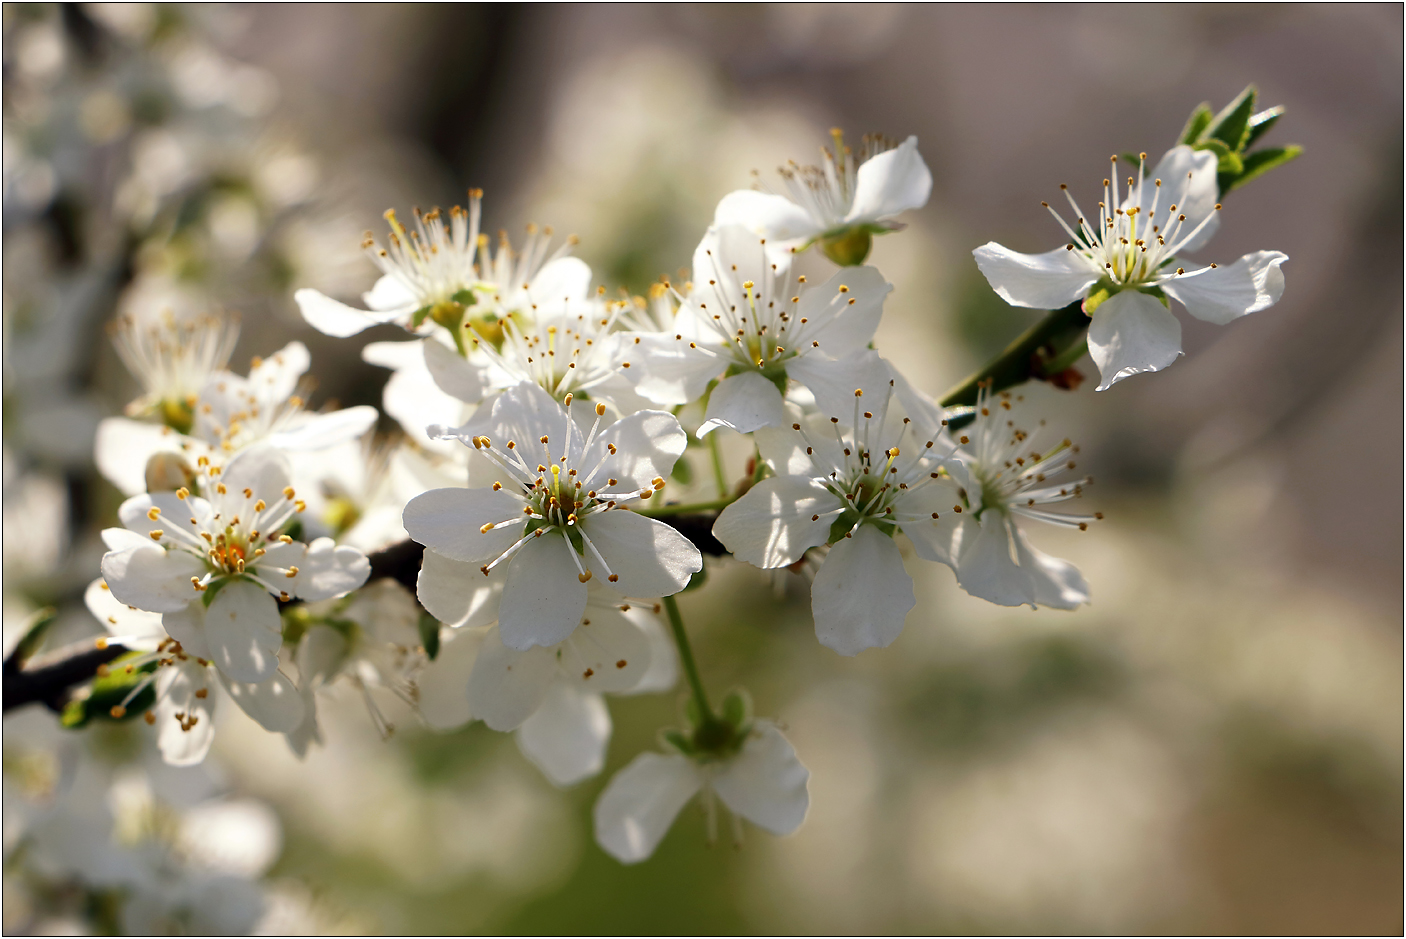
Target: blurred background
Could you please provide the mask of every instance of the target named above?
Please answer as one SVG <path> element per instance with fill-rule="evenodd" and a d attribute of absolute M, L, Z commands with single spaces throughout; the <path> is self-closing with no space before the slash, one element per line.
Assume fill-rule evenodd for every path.
<path fill-rule="evenodd" d="M 567 791 L 554 790 L 505 737 L 478 725 L 440 736 L 404 717 L 382 743 L 353 690 L 323 707 L 327 744 L 304 759 L 228 707 L 208 768 L 225 795 L 273 809 L 263 931 L 425 933 L 1398 932 L 1402 930 L 1402 8 L 1398 5 L 941 6 L 357 5 L 4 5 L 4 620 L 7 649 L 34 608 L 60 608 L 51 646 L 101 631 L 80 603 L 120 497 L 92 468 L 93 428 L 138 393 L 103 331 L 121 311 L 238 310 L 244 325 L 233 368 L 296 337 L 310 346 L 319 404 L 378 404 L 387 373 L 358 358 L 364 343 L 400 337 L 390 326 L 334 341 L 304 326 L 290 297 L 298 286 L 352 300 L 376 279 L 358 244 L 389 207 L 448 205 L 483 187 L 486 231 L 543 223 L 576 235 L 599 284 L 636 293 L 687 263 L 719 197 L 788 160 L 813 163 L 830 127 L 919 138 L 935 187 L 904 233 L 877 239 L 872 260 L 895 285 L 876 344 L 919 385 L 940 395 L 1040 315 L 1007 307 L 988 289 L 969 252 L 988 240 L 1040 252 L 1063 237 L 1039 204 L 1066 181 L 1081 199 L 1095 191 L 1112 152 L 1166 150 L 1199 101 L 1218 109 L 1250 82 L 1289 111 L 1265 142 L 1304 144 L 1305 156 L 1230 195 L 1207 261 L 1270 248 L 1289 254 L 1283 302 L 1223 329 L 1182 316 L 1186 357 L 1160 375 L 1135 377 L 1104 393 L 1031 388 L 1047 419 L 1081 443 L 1105 522 L 1088 533 L 1039 530 L 1036 543 L 1086 572 L 1094 603 L 1074 613 L 999 609 L 961 593 L 947 569 L 912 560 L 919 603 L 895 645 L 846 660 L 816 644 L 805 589 L 739 565 L 717 565 L 709 588 L 683 597 L 684 610 L 709 687 L 748 686 L 760 713 L 780 720 L 812 775 L 809 820 L 789 839 L 752 831 L 742 849 L 705 847 L 702 814 L 688 808 L 650 863 L 622 868 L 593 845 L 589 809 L 605 781 L 678 717 L 677 694 L 612 699 L 616 728 L 605 775 Z M 86 929 L 82 917 L 49 918 L 6 868 L 5 928 Z M 87 732 L 95 741 L 138 732 L 127 724 Z"/>

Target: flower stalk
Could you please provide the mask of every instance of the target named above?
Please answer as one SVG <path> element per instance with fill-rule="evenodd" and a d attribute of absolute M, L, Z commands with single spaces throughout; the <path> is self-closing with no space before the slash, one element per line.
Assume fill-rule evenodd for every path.
<path fill-rule="evenodd" d="M 710 707 L 682 620 L 675 596 L 663 597 L 663 602 L 677 646 L 681 661 L 701 717 L 701 724 L 713 723 L 716 719 Z"/>

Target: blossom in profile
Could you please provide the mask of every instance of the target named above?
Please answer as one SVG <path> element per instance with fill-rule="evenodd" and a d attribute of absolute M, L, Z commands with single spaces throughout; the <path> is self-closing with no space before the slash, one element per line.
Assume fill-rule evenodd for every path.
<path fill-rule="evenodd" d="M 205 465 L 200 496 L 186 490 L 150 493 L 126 500 L 118 510 L 124 527 L 107 529 L 102 534 L 109 550 L 102 559 L 102 574 L 115 599 L 138 609 L 162 614 L 162 627 L 188 654 L 211 661 L 232 682 L 259 683 L 271 678 L 278 669 L 277 653 L 282 643 L 282 624 L 275 598 L 317 600 L 341 596 L 364 584 L 371 570 L 366 556 L 351 546 L 338 546 L 326 537 L 306 545 L 281 532 L 304 506 L 289 483 L 290 473 L 286 456 L 270 448 L 255 448 L 239 454 L 223 468 Z"/>
<path fill-rule="evenodd" d="M 800 166 L 793 162 L 779 169 L 782 192 L 765 191 L 759 178 L 756 189 L 734 191 L 721 200 L 715 212 L 714 226 L 738 224 L 766 237 L 772 254 L 778 256 L 805 249 L 816 242 L 831 260 L 843 266 L 862 264 L 869 252 L 873 236 L 903 228 L 895 219 L 900 213 L 926 205 L 932 189 L 932 175 L 918 151 L 916 135 L 898 143 L 878 135 L 865 135 L 858 155 L 845 144 L 840 129 L 831 129 L 835 149 L 821 148 L 821 166 Z"/>
<path fill-rule="evenodd" d="M 705 749 L 698 747 L 698 733 L 689 738 L 676 733 L 667 735 L 675 753 L 643 752 L 611 779 L 595 805 L 593 813 L 596 840 L 603 850 L 624 864 L 637 863 L 650 857 L 684 806 L 701 792 L 707 814 L 710 840 L 716 838 L 716 798 L 733 814 L 734 840 L 740 843 L 742 818 L 776 835 L 788 835 L 802 824 L 809 806 L 808 771 L 775 723 L 759 719 L 735 728 L 723 720 L 706 726 L 720 727 L 716 744 Z"/>
<path fill-rule="evenodd" d="M 876 269 L 868 266 L 842 270 L 822 285 L 808 286 L 803 276 L 792 278 L 788 261 L 773 261 L 766 250 L 766 240 L 738 225 L 710 229 L 694 252 L 693 280 L 668 330 L 632 335 L 631 375 L 638 371 L 637 393 L 654 402 L 671 406 L 690 403 L 709 395 L 701 437 L 722 426 L 744 434 L 783 422 L 784 397 L 794 382 L 806 388 L 822 408 L 848 407 L 848 397 L 871 355 L 867 349 L 881 318 L 884 301 L 892 287 Z"/>
<path fill-rule="evenodd" d="M 490 488 L 435 488 L 412 499 L 405 507 L 403 525 L 412 538 L 436 553 L 478 568 L 473 577 L 489 577 L 499 566 L 507 566 L 498 620 L 503 644 L 519 651 L 562 643 L 578 626 L 586 608 L 589 581 L 599 576 L 605 588 L 629 597 L 661 597 L 679 592 L 702 566 L 700 551 L 674 528 L 628 510 L 661 490 L 688 441 L 673 414 L 643 410 L 603 427 L 604 405 L 598 403 L 588 432 L 556 401 L 537 385 L 522 383 L 496 398 L 488 422 L 441 433 L 461 439 L 493 468 L 496 478 Z M 436 584 L 421 578 L 421 595 Z"/>
<path fill-rule="evenodd" d="M 238 317 L 214 314 L 179 319 L 168 311 L 153 321 L 141 321 L 130 315 L 120 317 L 108 326 L 116 350 L 131 374 L 142 384 L 145 393 L 127 406 L 126 413 L 132 417 L 156 416 L 161 423 L 183 433 L 192 429 L 198 396 L 211 376 L 225 368 L 238 338 L 240 325 Z"/>
<path fill-rule="evenodd" d="M 992 287 L 1008 304 L 1054 310 L 1081 299 L 1089 317 L 1088 348 L 1101 373 L 1100 391 L 1129 376 L 1165 368 L 1181 355 L 1181 326 L 1169 308 L 1168 299 L 1177 300 L 1194 317 L 1220 326 L 1278 303 L 1285 287 L 1281 266 L 1288 256 L 1278 251 L 1255 251 L 1224 267 L 1215 263 L 1191 269 L 1179 264 L 1178 256 L 1201 249 L 1219 225 L 1216 153 L 1179 144 L 1164 156 L 1150 177 L 1144 172 L 1145 154 L 1140 155 L 1137 178 L 1129 177 L 1120 197 L 1116 155 L 1096 214 L 1085 214 L 1064 185 L 1060 186 L 1076 217 L 1073 227 L 1046 204 L 1070 239 L 1066 245 L 1039 255 L 1020 254 L 992 241 L 973 251 L 978 265 Z"/>

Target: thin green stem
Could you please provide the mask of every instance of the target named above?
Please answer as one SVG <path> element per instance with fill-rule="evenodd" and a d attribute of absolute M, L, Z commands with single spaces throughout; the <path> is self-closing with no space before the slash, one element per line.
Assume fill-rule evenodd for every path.
<path fill-rule="evenodd" d="M 671 596 L 662 598 L 665 607 L 683 666 L 703 723 L 712 722 L 715 717 L 709 705 L 692 651 L 685 632 L 681 616 L 675 597 Z"/>
<path fill-rule="evenodd" d="M 637 510 L 637 514 L 653 518 L 669 516 L 708 512 L 723 509 L 737 500 L 732 497 L 726 497 L 717 500 L 695 503 L 686 503 L 666 505 L 655 508 Z"/>
<path fill-rule="evenodd" d="M 1056 375 L 1068 369 L 1088 351 L 1087 340 L 1086 336 L 1077 342 L 1073 343 L 1060 354 L 1045 362 L 1041 370 L 1041 374 L 1046 377 Z"/>
<path fill-rule="evenodd" d="M 707 442 L 716 486 L 720 498 L 725 499 L 728 494 L 728 487 L 723 468 L 717 433 L 708 434 Z"/>

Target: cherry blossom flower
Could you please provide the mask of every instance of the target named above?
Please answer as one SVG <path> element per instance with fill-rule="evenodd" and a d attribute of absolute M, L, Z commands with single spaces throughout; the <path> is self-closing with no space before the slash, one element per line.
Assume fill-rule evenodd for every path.
<path fill-rule="evenodd" d="M 740 189 L 723 198 L 715 211 L 714 226 L 739 224 L 767 238 L 770 251 L 776 258 L 819 242 L 829 258 L 842 266 L 862 264 L 870 249 L 872 236 L 903 228 L 893 217 L 926 204 L 932 189 L 932 176 L 917 149 L 916 135 L 899 144 L 880 136 L 865 136 L 857 158 L 844 143 L 840 129 L 831 130 L 835 151 L 822 147 L 822 166 L 799 166 L 793 162 L 780 169 L 783 193 Z"/>
<path fill-rule="evenodd" d="M 1088 347 L 1102 377 L 1100 391 L 1127 377 L 1168 367 L 1181 353 L 1181 326 L 1168 307 L 1168 298 L 1178 301 L 1196 318 L 1219 325 L 1272 306 L 1281 298 L 1285 283 L 1280 266 L 1289 258 L 1280 251 L 1256 251 L 1227 266 L 1212 264 L 1191 270 L 1177 264 L 1178 254 L 1198 251 L 1218 226 L 1217 155 L 1181 145 L 1166 153 L 1149 179 L 1140 157 L 1137 178 L 1128 177 L 1125 192 L 1120 198 L 1116 162 L 1094 216 L 1086 215 L 1063 184 L 1061 188 L 1077 218 L 1074 227 L 1049 208 L 1071 240 L 1066 246 L 1038 255 L 1019 254 L 992 241 L 974 251 L 977 263 L 995 291 L 1012 305 L 1054 310 L 1081 299 L 1090 318 Z"/>
<path fill-rule="evenodd" d="M 293 342 L 267 358 L 255 357 L 247 378 L 223 371 L 210 375 L 192 407 L 190 425 L 184 430 L 117 417 L 103 419 L 97 431 L 94 456 L 100 472 L 125 493 L 132 496 L 147 489 L 146 468 L 150 457 L 168 451 L 195 460 L 203 456 L 219 461 L 257 443 L 288 450 L 319 450 L 365 434 L 377 419 L 376 408 L 360 406 L 317 414 L 305 411 L 303 397 L 296 393 L 311 360 L 308 351 L 301 342 Z"/>
<path fill-rule="evenodd" d="M 103 531 L 109 551 L 102 560 L 102 574 L 117 601 L 161 615 L 163 628 L 190 655 L 211 661 L 232 682 L 257 683 L 271 678 L 278 668 L 277 653 L 282 643 L 281 622 L 275 598 L 315 600 L 339 596 L 359 587 L 370 574 L 369 562 L 359 550 L 320 538 L 308 546 L 279 533 L 304 506 L 290 485 L 287 458 L 268 447 L 241 452 L 223 470 L 206 464 L 202 497 L 183 489 L 135 496 L 118 508 L 124 526 Z"/>
<path fill-rule="evenodd" d="M 180 432 L 188 432 L 193 425 L 197 399 L 210 376 L 224 369 L 234 348 L 239 332 L 239 318 L 213 314 L 179 320 L 168 311 L 154 322 L 141 322 L 131 316 L 122 316 L 108 326 L 114 345 L 131 374 L 143 385 L 146 394 L 127 405 L 126 412 L 131 417 L 158 416 L 162 423 Z"/>
<path fill-rule="evenodd" d="M 202 763 L 213 740 L 218 684 L 251 717 L 272 733 L 291 731 L 303 718 L 303 705 L 292 682 L 279 671 L 258 683 L 233 682 L 215 669 L 210 661 L 191 654 L 165 632 L 161 615 L 132 607 L 116 599 L 101 577 L 90 584 L 83 597 L 88 608 L 110 634 L 109 639 L 141 654 L 125 657 L 99 670 L 100 677 L 118 669 L 149 671 L 147 677 L 134 683 L 124 700 L 114 707 L 114 716 L 121 717 L 149 686 L 154 690 L 154 700 L 143 715 L 146 723 L 156 728 L 156 745 L 164 761 L 173 766 L 187 766 Z"/>
<path fill-rule="evenodd" d="M 1080 498 L 1093 479 L 1076 476 L 1078 447 L 1068 439 L 1052 440 L 1041 420 L 1032 426 L 1023 420 L 1024 396 L 1003 392 L 994 396 L 981 390 L 973 424 L 959 432 L 957 456 L 967 472 L 966 484 L 957 473 L 935 481 L 935 488 L 949 495 L 951 506 L 927 532 L 927 539 L 912 538 L 921 556 L 950 565 L 966 592 L 1002 606 L 1028 605 L 1070 609 L 1089 602 L 1089 587 L 1080 572 L 1069 562 L 1046 555 L 1032 546 L 1016 522 L 1022 519 L 1084 530 L 1103 513 L 1081 514 L 1053 511 L 1046 507 Z"/>
<path fill-rule="evenodd" d="M 810 775 L 781 731 L 771 722 L 759 720 L 738 730 L 726 746 L 707 754 L 643 752 L 611 779 L 594 807 L 595 838 L 604 851 L 624 864 L 637 863 L 650 857 L 685 804 L 701 792 L 707 808 L 710 840 L 715 837 L 716 813 L 713 798 L 720 799 L 733 815 L 735 841 L 741 841 L 741 818 L 776 835 L 788 835 L 801 825 L 809 806 L 808 780 Z"/>
<path fill-rule="evenodd" d="M 843 416 L 794 412 L 790 426 L 757 432 L 757 447 L 777 475 L 761 481 L 720 513 L 712 531 L 736 557 L 763 569 L 795 565 L 815 546 L 830 545 L 812 583 L 812 609 L 819 641 L 842 655 L 853 655 L 867 648 L 889 645 L 901 632 L 907 612 L 916 604 L 912 585 L 893 535 L 907 533 L 923 557 L 932 557 L 927 545 L 940 535 L 939 521 L 952 511 L 951 492 L 938 484 L 949 475 L 965 481 L 965 470 L 942 435 L 942 413 L 876 357 L 868 379 L 851 393 L 851 410 Z M 896 389 L 904 407 L 889 407 Z"/>
<path fill-rule="evenodd" d="M 477 566 L 485 578 L 501 565 L 507 566 L 498 622 L 503 642 L 518 651 L 561 643 L 577 627 L 585 611 L 588 581 L 599 573 L 609 588 L 625 596 L 659 597 L 679 592 L 703 563 L 696 547 L 673 528 L 627 510 L 630 504 L 650 498 L 662 488 L 687 439 L 672 414 L 643 410 L 602 429 L 603 403 L 595 406 L 595 422 L 586 434 L 562 406 L 536 385 L 521 384 L 499 395 L 492 408 L 489 434 L 475 427 L 450 431 L 498 469 L 492 488 L 445 488 L 424 493 L 407 503 L 402 522 L 412 538 L 445 557 Z"/>
<path fill-rule="evenodd" d="M 699 400 L 714 380 L 700 437 L 721 426 L 745 434 L 783 421 L 783 396 L 791 380 L 805 386 L 823 408 L 839 406 L 854 388 L 861 357 L 878 326 L 885 298 L 892 288 L 873 267 L 842 270 L 823 285 L 808 289 L 803 276 L 791 281 L 787 265 L 768 260 L 764 240 L 736 225 L 710 229 L 694 253 L 693 282 L 669 332 L 633 335 L 641 377 L 635 389 L 651 401 L 672 406 Z"/>

